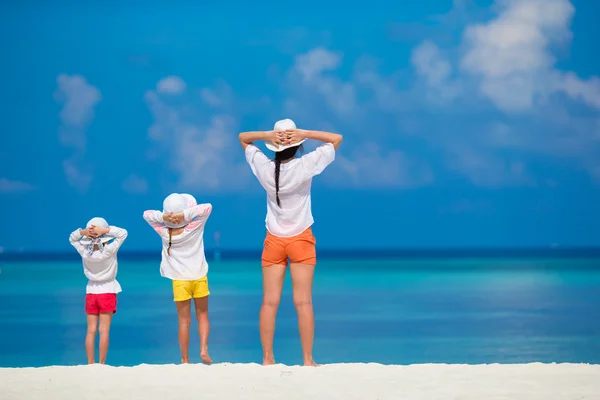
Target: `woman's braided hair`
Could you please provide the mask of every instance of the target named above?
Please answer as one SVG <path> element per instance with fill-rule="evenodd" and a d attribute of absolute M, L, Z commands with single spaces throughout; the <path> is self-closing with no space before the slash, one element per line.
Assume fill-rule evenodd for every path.
<path fill-rule="evenodd" d="M 284 150 L 280 152 L 275 153 L 275 177 L 276 199 L 277 204 L 281 209 L 281 203 L 279 197 L 279 192 L 280 170 L 282 161 L 285 161 L 294 157 L 299 149 L 303 146 L 301 145 L 299 146 L 295 146 Z"/>

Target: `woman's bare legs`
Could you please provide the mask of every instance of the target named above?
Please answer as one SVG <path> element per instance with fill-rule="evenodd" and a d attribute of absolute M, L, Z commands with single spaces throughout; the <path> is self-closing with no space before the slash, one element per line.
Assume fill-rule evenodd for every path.
<path fill-rule="evenodd" d="M 293 298 L 298 317 L 298 324 L 303 354 L 304 366 L 317 366 L 312 357 L 312 352 L 314 337 L 314 315 L 312 301 L 312 288 L 315 266 L 311 265 L 291 263 L 290 268 L 292 280 Z"/>
<path fill-rule="evenodd" d="M 88 364 L 95 364 L 94 348 L 95 350 L 95 339 L 98 327 L 98 322 L 99 316 L 97 315 L 87 314 L 87 330 L 85 342 L 86 353 L 88 361 Z"/>
<path fill-rule="evenodd" d="M 112 319 L 114 312 L 110 312 L 108 313 L 100 313 L 99 319 L 99 323 L 100 343 L 99 342 L 100 359 L 99 360 L 100 364 L 105 364 L 109 345 L 109 338 L 110 328 Z"/>
<path fill-rule="evenodd" d="M 260 312 L 259 323 L 260 337 L 263 350 L 263 365 L 270 365 L 275 364 L 273 349 L 273 340 L 275 329 L 275 323 L 286 271 L 286 265 L 276 265 L 262 267 L 263 279 L 263 301 Z"/>
<path fill-rule="evenodd" d="M 175 302 L 178 315 L 178 336 L 181 354 L 182 357 L 181 362 L 184 363 L 189 363 L 189 356 L 188 352 L 189 342 L 189 330 L 191 323 L 190 306 L 191 300 L 188 300 L 182 301 L 177 301 Z"/>
<path fill-rule="evenodd" d="M 201 346 L 200 354 L 202 362 L 205 364 L 212 364 L 212 360 L 209 355 L 208 348 L 208 339 L 209 335 L 210 327 L 208 316 L 208 296 L 200 298 L 194 298 L 195 310 L 198 323 L 198 330 L 200 338 Z"/>

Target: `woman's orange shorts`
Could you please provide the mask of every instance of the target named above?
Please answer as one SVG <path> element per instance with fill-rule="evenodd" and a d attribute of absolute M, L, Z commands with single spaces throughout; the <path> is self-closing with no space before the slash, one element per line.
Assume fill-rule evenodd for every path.
<path fill-rule="evenodd" d="M 316 240 L 312 232 L 311 226 L 302 233 L 293 237 L 283 238 L 275 236 L 268 232 L 264 242 L 264 247 L 262 255 L 262 267 L 278 264 L 279 265 L 288 265 L 288 258 L 291 263 L 298 263 L 312 265 L 316 265 L 316 247 L 315 249 Z"/>

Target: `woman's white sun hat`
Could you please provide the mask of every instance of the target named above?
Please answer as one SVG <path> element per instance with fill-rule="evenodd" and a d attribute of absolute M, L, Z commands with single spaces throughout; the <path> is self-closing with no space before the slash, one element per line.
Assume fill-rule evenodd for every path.
<path fill-rule="evenodd" d="M 98 217 L 93 217 L 86 225 L 86 230 L 93 226 L 104 228 L 109 228 L 109 225 L 105 219 Z M 114 238 L 104 235 L 96 239 L 102 243 L 106 243 Z M 92 239 L 84 237 L 79 242 L 85 245 L 88 245 L 92 243 Z"/>
<path fill-rule="evenodd" d="M 274 130 L 276 131 L 293 130 L 297 129 L 295 123 L 290 119 L 284 119 L 276 122 L 274 126 Z M 270 141 L 265 141 L 265 144 L 268 149 L 274 152 L 280 152 L 289 148 L 296 147 L 303 143 L 306 139 L 301 140 L 301 141 L 287 145 L 282 146 L 278 147 Z"/>
<path fill-rule="evenodd" d="M 190 200 L 188 196 L 192 197 L 189 195 L 176 193 L 172 193 L 164 199 L 163 206 L 163 214 L 175 213 L 179 213 L 183 212 L 187 208 L 189 208 Z M 165 225 L 170 228 L 180 228 L 188 224 L 184 222 L 178 224 L 173 224 L 169 222 L 165 221 Z"/>

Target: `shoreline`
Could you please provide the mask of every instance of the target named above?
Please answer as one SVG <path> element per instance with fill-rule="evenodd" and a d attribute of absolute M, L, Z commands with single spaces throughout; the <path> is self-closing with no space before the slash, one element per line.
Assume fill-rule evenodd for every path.
<path fill-rule="evenodd" d="M 493 364 L 433 364 L 387 365 L 372 363 L 340 364 L 328 364 L 317 367 L 288 366 L 281 364 L 265 367 L 258 364 L 219 363 L 208 366 L 200 364 L 170 364 L 160 365 L 142 364 L 132 367 L 99 365 L 0 368 L 0 391 L 4 400 L 37 398 L 52 399 L 74 398 L 87 399 L 143 399 L 147 400 L 172 398 L 183 399 L 301 399 L 313 397 L 317 399 L 452 399 L 562 399 L 600 398 L 600 365 L 567 363 Z"/>

